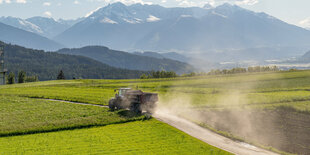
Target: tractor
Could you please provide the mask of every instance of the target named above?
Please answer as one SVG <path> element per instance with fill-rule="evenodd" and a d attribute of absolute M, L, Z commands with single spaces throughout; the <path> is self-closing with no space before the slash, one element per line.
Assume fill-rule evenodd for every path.
<path fill-rule="evenodd" d="M 123 88 L 119 89 L 115 89 L 114 92 L 116 92 L 115 97 L 110 100 L 109 103 L 109 107 L 111 111 L 122 109 L 129 109 L 129 110 L 139 114 L 141 114 L 143 110 L 149 113 L 153 113 L 155 109 L 156 105 L 156 103 L 158 100 L 158 94 L 154 93 L 147 93 L 140 90 L 133 90 L 130 88 Z"/>

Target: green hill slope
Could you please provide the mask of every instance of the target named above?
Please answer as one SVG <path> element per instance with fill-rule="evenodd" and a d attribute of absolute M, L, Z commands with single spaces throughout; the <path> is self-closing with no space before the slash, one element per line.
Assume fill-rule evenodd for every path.
<path fill-rule="evenodd" d="M 192 66 L 186 63 L 174 60 L 163 58 L 161 59 L 147 56 L 143 56 L 129 53 L 120 51 L 112 50 L 106 47 L 100 46 L 87 46 L 87 47 L 72 49 L 65 48 L 58 51 L 57 52 L 65 54 L 80 55 L 88 57 L 94 59 L 111 66 L 128 69 L 137 70 L 142 70 L 146 71 L 153 70 L 159 70 L 174 71 L 180 74 L 185 73 L 191 72 L 195 69 Z"/>
<path fill-rule="evenodd" d="M 61 54 L 53 52 L 46 52 L 39 50 L 28 49 L 23 47 L 4 43 L 0 41 L 0 46 L 4 46 L 5 54 L 5 61 L 8 71 L 16 73 L 20 70 L 24 70 L 30 75 L 38 75 L 40 80 L 49 80 L 56 79 L 57 75 L 60 70 L 63 70 L 66 78 L 68 79 L 77 78 L 100 79 L 117 79 L 134 78 L 138 78 L 144 72 L 116 68 L 102 63 L 86 57 Z"/>

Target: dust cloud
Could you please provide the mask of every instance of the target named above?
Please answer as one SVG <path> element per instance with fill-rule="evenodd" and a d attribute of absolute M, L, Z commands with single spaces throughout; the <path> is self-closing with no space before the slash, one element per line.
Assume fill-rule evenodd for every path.
<path fill-rule="evenodd" d="M 306 154 L 310 153 L 310 151 L 307 147 L 309 140 L 304 134 L 309 135 L 310 131 L 305 128 L 293 128 L 300 123 L 310 125 L 310 117 L 307 115 L 297 116 L 292 112 L 282 109 L 275 110 L 259 108 L 249 108 L 249 99 L 247 96 L 248 91 L 259 86 L 256 82 L 260 79 L 251 79 L 250 82 L 244 82 L 244 84 L 233 84 L 226 87 L 224 92 L 218 92 L 222 94 L 216 101 L 215 107 L 211 107 L 195 106 L 193 97 L 188 93 L 176 93 L 172 90 L 167 92 L 171 97 L 170 99 L 160 100 L 155 114 L 160 115 L 171 115 L 182 118 L 201 125 L 205 125 L 212 128 L 226 133 L 225 135 L 236 140 L 240 140 L 259 145 L 259 146 L 272 147 L 286 152 Z M 308 117 L 308 119 L 298 119 L 301 117 Z M 299 133 L 296 133 L 297 129 Z"/>

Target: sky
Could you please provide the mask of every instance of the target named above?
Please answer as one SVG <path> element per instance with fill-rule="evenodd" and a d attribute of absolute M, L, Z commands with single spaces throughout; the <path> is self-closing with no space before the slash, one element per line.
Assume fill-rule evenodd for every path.
<path fill-rule="evenodd" d="M 217 6 L 227 2 L 257 12 L 264 12 L 270 15 L 280 19 L 291 24 L 294 24 L 303 27 L 310 27 L 310 0 L 0 0 L 0 16 L 10 16 L 22 18 L 27 18 L 37 16 L 51 17 L 55 19 L 74 19 L 79 17 L 83 17 L 93 11 L 110 3 L 118 2 L 118 1 L 128 5 L 135 3 L 150 4 L 158 4 L 167 7 L 187 7 L 196 6 L 201 7 L 206 4 L 210 4 L 214 6 Z"/>

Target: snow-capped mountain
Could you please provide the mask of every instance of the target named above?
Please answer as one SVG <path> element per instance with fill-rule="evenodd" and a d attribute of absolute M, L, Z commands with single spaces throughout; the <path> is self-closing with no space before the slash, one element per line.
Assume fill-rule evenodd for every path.
<path fill-rule="evenodd" d="M 111 24 L 127 24 L 125 23 L 134 24 L 139 24 L 149 22 L 157 22 L 161 20 L 165 20 L 170 19 L 177 18 L 181 16 L 193 16 L 198 18 L 203 16 L 207 14 L 207 11 L 203 10 L 200 8 L 165 8 L 161 6 L 157 5 L 143 5 L 139 3 L 133 5 L 127 6 L 119 2 L 118 3 L 110 4 L 106 7 L 102 8 L 90 15 L 87 19 L 82 22 L 86 23 L 91 21 L 95 22 Z"/>
<path fill-rule="evenodd" d="M 64 46 L 49 39 L 41 36 L 35 33 L 34 33 L 27 31 L 8 25 L 4 24 L 0 22 L 0 40 L 6 43 L 8 43 L 20 45 L 25 47 L 37 49 L 52 50 L 56 50 L 64 47 Z"/>
<path fill-rule="evenodd" d="M 206 4 L 202 7 L 205 9 L 213 9 L 214 7 L 213 6 L 209 4 Z"/>
<path fill-rule="evenodd" d="M 42 35 L 43 33 L 42 29 L 38 26 L 30 22 L 20 18 L 10 17 L 10 16 L 8 17 L 0 17 L 0 22 L 17 28 L 25 30 L 31 32 L 35 33 L 40 34 Z"/>
<path fill-rule="evenodd" d="M 26 21 L 30 22 L 40 27 L 43 32 L 43 36 L 45 36 L 49 38 L 52 38 L 61 33 L 72 26 L 76 23 L 82 20 L 84 18 L 80 18 L 75 20 L 62 20 L 64 19 L 57 20 L 57 21 L 52 18 L 41 17 L 37 16 L 38 17 L 34 17 L 26 19 Z"/>
<path fill-rule="evenodd" d="M 72 26 L 76 23 L 81 21 L 84 18 L 80 18 L 75 20 L 65 20 L 61 19 L 57 20 L 57 21 L 52 18 L 40 17 L 34 17 L 26 19 L 24 19 L 8 16 L 10 17 L 0 17 L 0 22 L 11 26 L 41 35 L 45 37 L 52 38 L 57 35 L 61 33 Z"/>
<path fill-rule="evenodd" d="M 236 49 L 262 47 L 281 46 L 309 46 L 310 38 L 310 32 L 306 30 L 296 26 L 288 24 L 264 13 L 258 13 L 233 5 L 227 3 L 214 8 L 208 5 L 202 8 L 197 7 L 183 8 L 167 8 L 157 5 L 148 5 L 136 4 L 128 6 L 121 3 L 114 3 L 98 10 L 56 37 L 56 40 L 65 44 L 70 47 L 78 47 L 86 45 L 104 45 L 116 49 L 129 50 L 135 50 L 172 51 L 195 51 L 197 52 L 221 49 Z"/>

